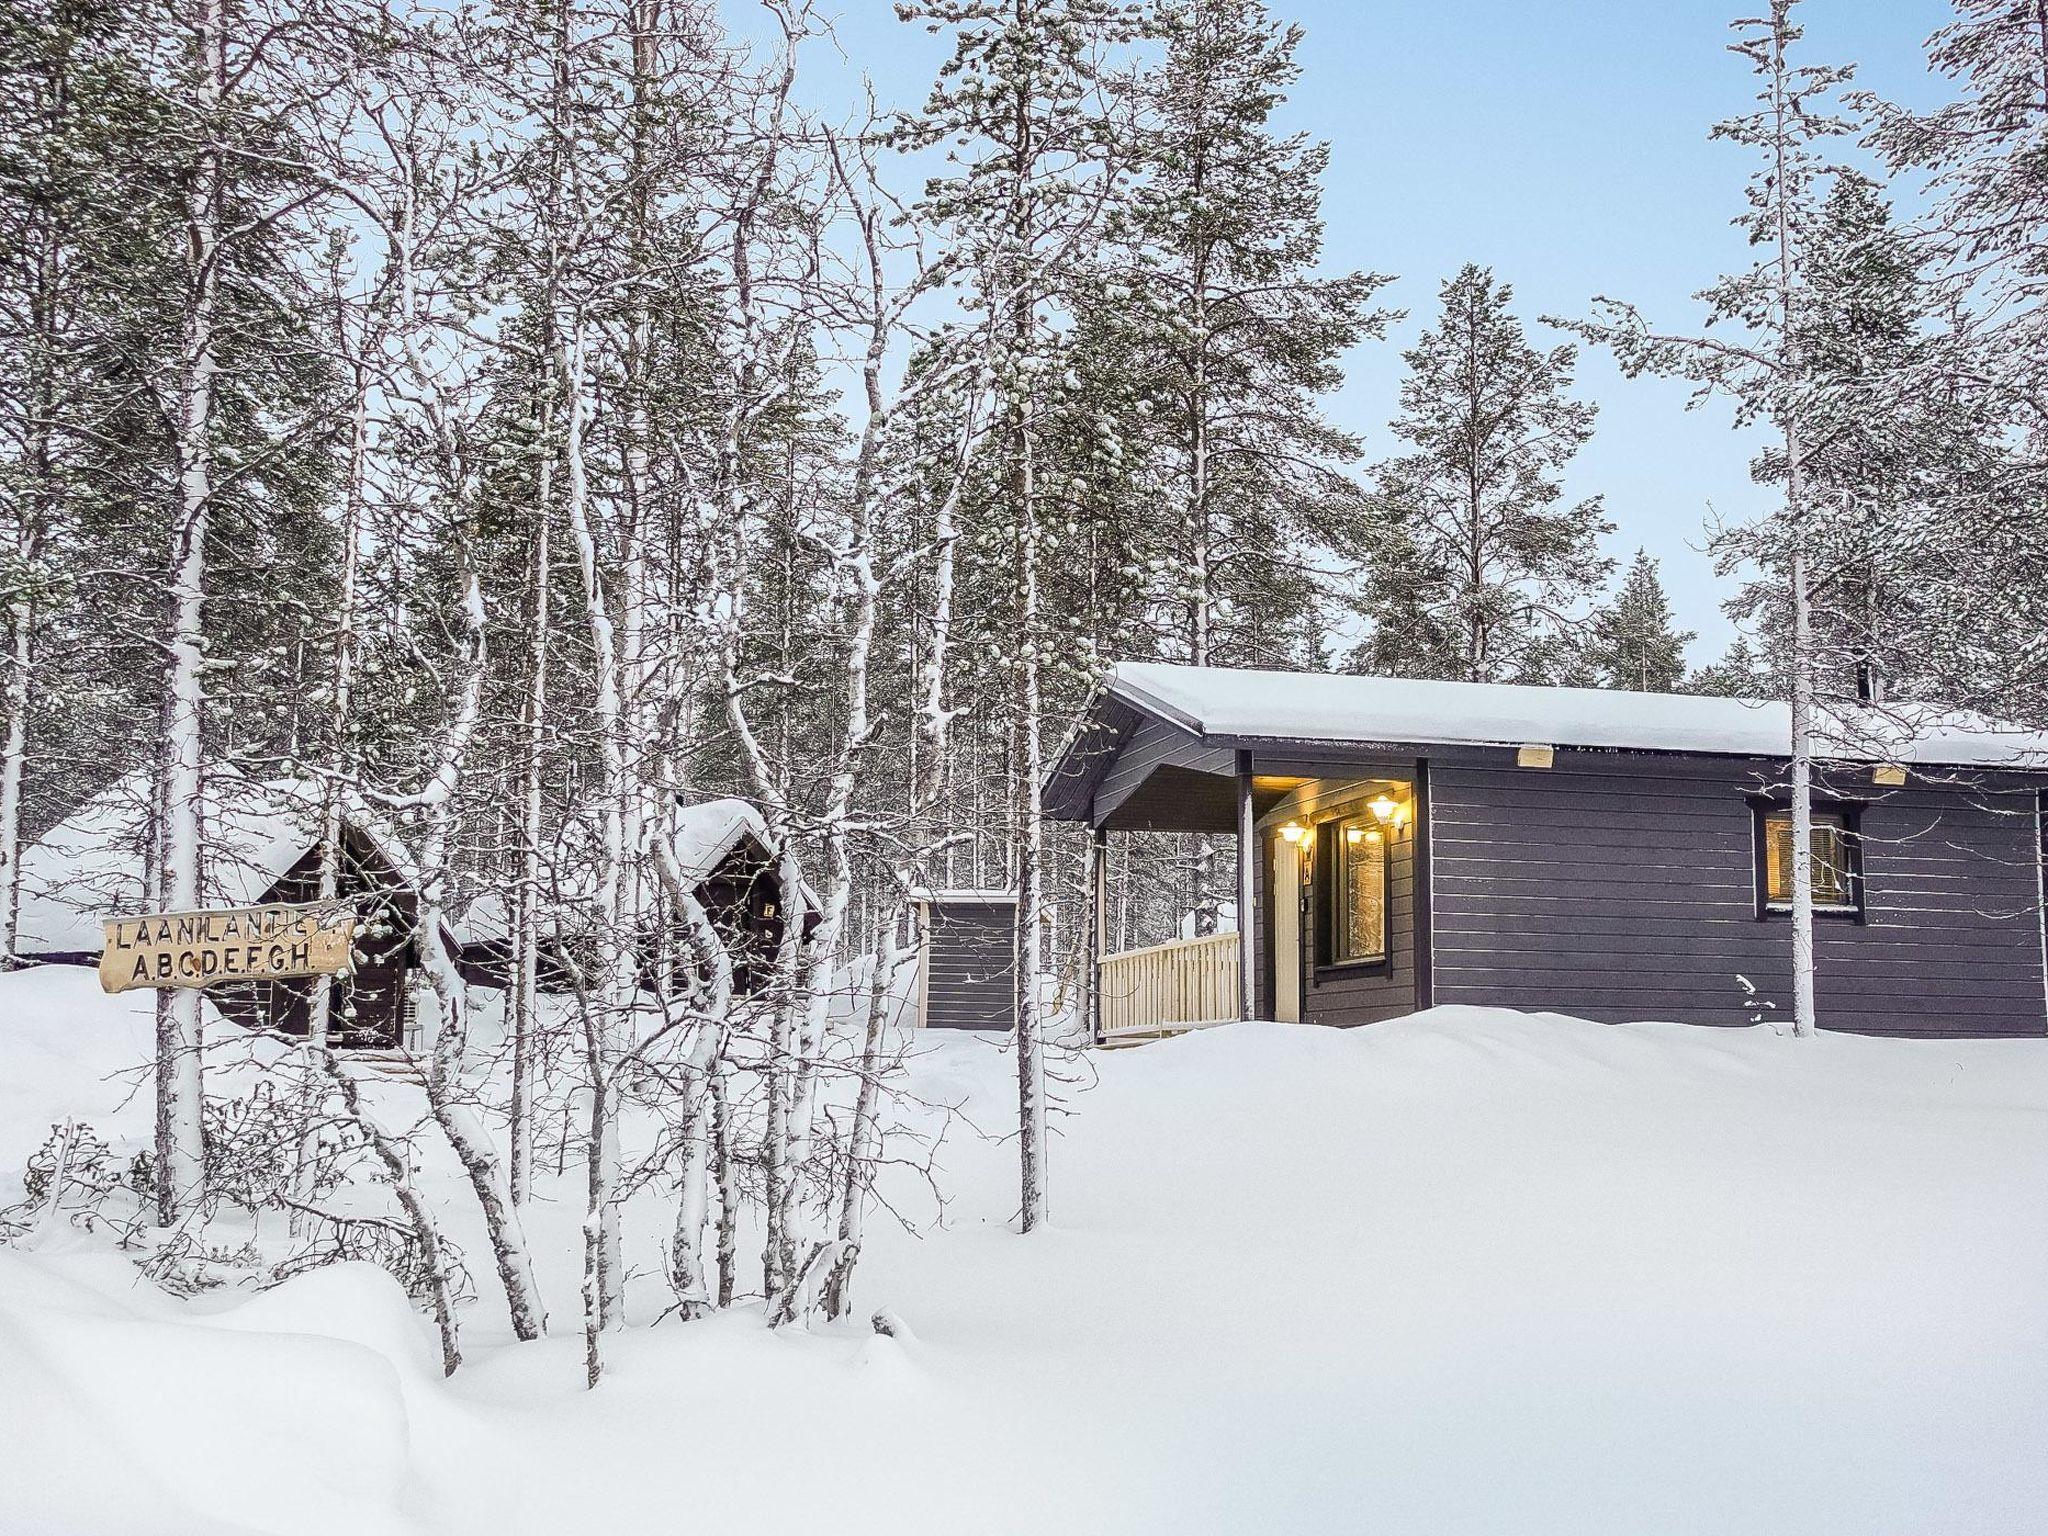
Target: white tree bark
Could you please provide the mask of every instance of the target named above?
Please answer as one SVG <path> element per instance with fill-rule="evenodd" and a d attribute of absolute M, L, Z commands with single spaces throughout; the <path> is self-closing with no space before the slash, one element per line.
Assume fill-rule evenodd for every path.
<path fill-rule="evenodd" d="M 627 827 L 634 794 L 629 784 L 624 742 L 626 722 L 620 684 L 620 660 L 594 526 L 585 449 L 591 414 L 588 396 L 588 325 L 578 314 L 564 326 L 565 472 L 564 514 L 576 552 L 583 585 L 586 625 L 592 649 L 592 711 L 602 767 L 600 799 L 601 834 L 594 905 L 600 927 L 600 972 L 597 988 L 580 993 L 581 1005 L 597 1013 L 586 1025 L 590 1038 L 586 1061 L 605 1080 L 592 1083 L 593 1105 L 608 1111 L 603 1121 L 593 1121 L 588 1149 L 603 1165 L 592 1170 L 592 1185 L 598 1245 L 598 1327 L 612 1327 L 621 1319 L 623 1299 L 617 1210 L 612 1198 L 619 1172 L 614 1087 L 610 1082 L 634 1001 L 635 981 L 631 930 L 639 915 L 627 908 Z"/>
<path fill-rule="evenodd" d="M 201 799 L 203 791 L 204 625 L 206 554 L 213 490 L 212 438 L 217 370 L 216 340 L 223 189 L 220 150 L 212 138 L 227 79 L 225 0 L 195 0 L 188 23 L 194 46 L 193 119 L 204 140 L 196 152 L 185 190 L 187 286 L 181 323 L 176 432 L 178 474 L 168 587 L 170 619 L 158 786 L 160 900 L 171 910 L 195 910 L 201 905 Z M 201 998 L 197 990 L 178 987 L 157 993 L 156 1158 L 158 1216 L 168 1226 L 204 1196 Z"/>

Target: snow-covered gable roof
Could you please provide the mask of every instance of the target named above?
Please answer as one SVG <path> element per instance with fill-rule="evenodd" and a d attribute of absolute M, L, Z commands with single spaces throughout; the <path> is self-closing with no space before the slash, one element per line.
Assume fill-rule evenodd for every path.
<path fill-rule="evenodd" d="M 768 837 L 768 827 L 756 807 L 737 797 L 724 797 L 680 809 L 675 821 L 674 848 L 682 879 L 693 886 L 703 883 L 748 839 L 765 849 Z M 501 942 L 510 936 L 511 920 L 507 897 L 499 891 L 486 891 L 470 903 L 452 929 L 462 944 Z M 585 867 L 561 878 L 562 891 L 571 903 L 589 899 L 592 873 Z"/>
<path fill-rule="evenodd" d="M 139 772 L 122 779 L 80 807 L 23 853 L 17 948 L 23 954 L 90 954 L 102 948 L 104 917 L 148 909 L 149 775 Z M 202 893 L 209 905 L 246 905 L 256 902 L 318 842 L 321 788 L 305 780 L 256 781 L 221 771 L 209 779 L 202 810 L 204 832 Z M 352 796 L 342 809 L 343 821 L 364 837 L 406 882 L 416 882 L 416 867 L 397 836 Z"/>
<path fill-rule="evenodd" d="M 1790 748 L 1790 706 L 1780 702 L 1597 689 L 1411 680 L 1385 677 L 1210 668 L 1154 663 L 1120 663 L 1106 684 L 1105 693 L 1206 738 L 1343 743 L 1500 746 L 1540 743 L 1565 747 L 1783 758 Z M 1815 733 L 1822 755 L 1851 760 L 2007 768 L 2048 768 L 2048 735 L 1923 705 L 1902 704 L 1823 711 Z"/>

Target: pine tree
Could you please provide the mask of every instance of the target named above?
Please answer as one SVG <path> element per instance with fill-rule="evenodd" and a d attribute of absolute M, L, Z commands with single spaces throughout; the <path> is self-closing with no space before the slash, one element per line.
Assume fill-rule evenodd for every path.
<path fill-rule="evenodd" d="M 1927 60 L 1934 73 L 1957 84 L 1958 98 L 1929 112 L 1916 112 L 1860 91 L 1849 99 L 1871 119 L 1870 140 L 1895 170 L 1924 173 L 1937 204 L 1922 233 L 1973 301 L 1969 324 L 1978 384 L 1995 390 L 2037 447 L 2048 440 L 2048 195 L 2048 14 L 2036 0 L 1951 0 L 1957 17 L 1932 36 Z"/>
<path fill-rule="evenodd" d="M 1142 403 L 1130 427 L 1153 481 L 1171 487 L 1179 512 L 1170 604 L 1178 613 L 1168 654 L 1196 664 L 1268 665 L 1300 657 L 1276 655 L 1270 647 L 1297 632 L 1319 606 L 1302 551 L 1333 533 L 1328 514 L 1357 500 L 1334 467 L 1356 456 L 1357 443 L 1324 420 L 1318 399 L 1340 385 L 1339 359 L 1348 348 L 1383 334 L 1390 316 L 1369 306 L 1386 279 L 1374 273 L 1315 276 L 1322 249 L 1321 180 L 1328 170 L 1329 148 L 1301 133 L 1280 136 L 1271 123 L 1299 74 L 1300 29 L 1273 23 L 1263 4 L 1177 0 L 1159 13 L 1167 44 L 1164 61 L 1143 79 L 1133 192 L 1113 273 L 1096 300 L 1115 319 L 1117 334 L 1096 337 Z"/>
<path fill-rule="evenodd" d="M 1685 680 L 1682 691 L 1695 695 L 1754 699 L 1771 697 L 1783 693 L 1781 683 L 1756 653 L 1747 637 L 1737 635 L 1720 659 L 1696 671 Z"/>
<path fill-rule="evenodd" d="M 1614 598 L 1595 613 L 1585 659 L 1603 687 L 1645 692 L 1675 692 L 1686 673 L 1685 650 L 1696 633 L 1676 630 L 1656 561 L 1639 548 Z"/>
<path fill-rule="evenodd" d="M 1531 345 L 1512 309 L 1512 288 L 1472 264 L 1442 286 L 1440 321 L 1403 355 L 1409 368 L 1394 429 L 1414 450 L 1375 467 L 1373 511 L 1380 529 L 1360 607 L 1373 629 L 1352 660 L 1358 670 L 1474 681 L 1541 681 L 1556 667 L 1557 641 L 1580 627 L 1582 609 L 1612 570 L 1596 543 L 1610 528 L 1598 497 L 1566 504 L 1558 475 L 1590 437 L 1597 408 L 1570 395 L 1577 352 L 1567 344 L 1543 352 Z"/>

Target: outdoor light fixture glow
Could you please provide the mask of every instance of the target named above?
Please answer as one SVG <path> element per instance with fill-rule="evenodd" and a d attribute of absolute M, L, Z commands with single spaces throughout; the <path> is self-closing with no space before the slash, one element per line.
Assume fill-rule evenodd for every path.
<path fill-rule="evenodd" d="M 1388 796 L 1383 794 L 1370 801 L 1368 807 L 1377 820 L 1384 824 L 1394 822 L 1400 810 L 1399 802 Z"/>
<path fill-rule="evenodd" d="M 1281 826 L 1279 830 L 1282 838 L 1289 843 L 1297 843 L 1301 841 L 1305 830 L 1301 825 L 1295 822 L 1290 822 Z"/>

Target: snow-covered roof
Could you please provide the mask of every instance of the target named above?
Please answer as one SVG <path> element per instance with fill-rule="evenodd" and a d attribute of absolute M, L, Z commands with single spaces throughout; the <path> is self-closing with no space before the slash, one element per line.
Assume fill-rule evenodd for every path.
<path fill-rule="evenodd" d="M 1514 745 L 1538 743 L 1567 747 L 1784 757 L 1790 749 L 1790 707 L 1782 702 L 1599 689 L 1413 680 L 1387 677 L 1212 668 L 1129 662 L 1116 665 L 1105 692 L 1207 738 L 1431 745 Z M 1815 736 L 1823 755 L 1853 760 L 1987 767 L 2048 767 L 2048 735 L 1917 703 L 1824 709 Z"/>
<path fill-rule="evenodd" d="M 673 834 L 675 855 L 683 880 L 692 885 L 701 884 L 748 838 L 765 848 L 769 831 L 759 811 L 747 801 L 734 797 L 725 797 L 682 808 L 676 815 Z M 507 895 L 493 890 L 481 893 L 451 926 L 459 942 L 466 944 L 500 942 L 509 937 L 512 925 Z M 565 870 L 559 883 L 569 904 L 589 899 L 593 885 L 589 859 L 576 860 L 573 873 Z M 572 861 L 563 856 L 556 863 L 568 866 Z"/>
<path fill-rule="evenodd" d="M 151 785 L 148 773 L 128 775 L 74 811 L 22 854 L 17 950 L 24 954 L 94 953 L 101 949 L 104 917 L 148 909 L 147 871 Z M 202 894 L 209 905 L 254 904 L 318 842 L 322 792 L 318 784 L 294 778 L 260 782 L 221 770 L 209 778 L 202 805 L 203 847 Z M 372 844 L 404 881 L 417 881 L 416 867 L 398 837 L 352 795 L 342 806 L 343 820 Z"/>

